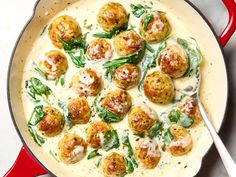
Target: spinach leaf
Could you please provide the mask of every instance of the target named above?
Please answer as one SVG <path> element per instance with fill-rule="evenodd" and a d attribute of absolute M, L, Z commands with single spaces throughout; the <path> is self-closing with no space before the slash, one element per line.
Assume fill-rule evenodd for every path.
<path fill-rule="evenodd" d="M 125 64 L 135 64 L 139 63 L 142 59 L 145 51 L 145 49 L 142 49 L 131 55 L 123 57 L 116 59 L 114 59 L 110 61 L 108 61 L 103 64 L 103 68 L 106 69 L 105 76 L 107 78 L 110 80 L 112 79 L 113 72 L 119 67 Z"/>
<path fill-rule="evenodd" d="M 50 88 L 42 83 L 40 80 L 34 77 L 30 78 L 30 79 L 25 81 L 25 87 L 27 91 L 27 93 L 34 102 L 39 102 L 41 101 L 37 98 L 38 96 L 43 98 L 45 102 L 46 101 L 47 103 L 47 99 L 48 97 L 52 92 Z"/>
<path fill-rule="evenodd" d="M 158 121 L 148 130 L 148 134 L 147 134 L 149 138 L 154 139 L 152 138 L 159 137 L 160 138 L 162 134 L 164 124 L 162 122 Z"/>
<path fill-rule="evenodd" d="M 85 62 L 85 56 L 83 50 L 79 49 L 81 50 L 78 50 L 78 53 L 72 52 L 67 51 L 67 52 L 71 59 L 74 65 L 78 68 L 84 67 L 85 65 L 84 60 Z M 78 55 L 75 55 L 76 54 Z"/>
<path fill-rule="evenodd" d="M 28 130 L 36 143 L 41 147 L 45 142 L 45 139 L 39 135 L 36 131 L 37 130 L 34 130 L 32 126 L 28 126 Z"/>
<path fill-rule="evenodd" d="M 64 86 L 65 84 L 65 75 L 60 78 L 60 82 L 61 86 Z"/>
<path fill-rule="evenodd" d="M 125 161 L 127 168 L 127 173 L 131 173 L 135 170 L 133 169 L 138 167 L 138 163 L 136 161 L 134 157 L 134 155 L 132 147 L 130 143 L 129 137 L 126 135 L 122 137 L 122 143 L 126 148 L 127 146 L 127 157 L 125 157 Z"/>
<path fill-rule="evenodd" d="M 72 124 L 71 120 L 70 115 L 67 104 L 65 104 L 67 103 L 59 100 L 58 103 L 58 105 L 63 111 L 65 122 L 66 125 L 69 130 L 72 126 Z"/>
<path fill-rule="evenodd" d="M 96 149 L 94 150 L 88 154 L 87 159 L 89 160 L 97 156 L 101 156 L 102 155 L 98 153 L 98 149 Z"/>
<path fill-rule="evenodd" d="M 153 14 L 145 14 L 147 15 L 143 16 L 142 21 L 143 19 L 143 28 L 146 32 L 148 25 L 153 18 Z"/>
<path fill-rule="evenodd" d="M 45 114 L 43 110 L 43 105 L 38 105 L 40 106 L 37 106 L 34 108 L 32 113 L 28 122 L 28 126 L 34 126 L 38 124 L 43 118 Z"/>
<path fill-rule="evenodd" d="M 187 40 L 179 38 L 177 38 L 177 43 L 182 46 L 185 50 L 187 54 L 189 62 L 189 67 L 184 76 L 186 77 L 190 77 L 198 72 L 199 66 L 201 62 L 202 56 L 200 49 L 198 45 L 195 40 L 195 44 L 190 44 Z M 195 46 L 194 48 L 191 46 Z"/>
<path fill-rule="evenodd" d="M 177 124 L 186 128 L 189 128 L 194 122 L 192 118 L 186 114 L 177 109 L 172 109 L 169 114 L 168 117 L 168 118 L 170 121 L 171 122 L 177 123 Z"/>
<path fill-rule="evenodd" d="M 46 80 L 47 80 L 47 76 L 45 72 L 41 70 L 35 62 L 33 62 L 32 66 L 33 64 L 33 68 L 35 71 L 37 73 L 41 76 Z"/>
<path fill-rule="evenodd" d="M 104 136 L 104 142 L 103 149 L 106 151 L 108 151 L 114 148 L 118 148 L 120 146 L 119 141 L 118 135 L 116 130 L 110 130 L 106 132 Z"/>
<path fill-rule="evenodd" d="M 168 129 L 165 129 L 164 132 L 164 144 L 166 145 L 170 144 L 170 143 L 174 138 L 171 132 L 170 131 L 169 127 Z"/>
<path fill-rule="evenodd" d="M 96 109 L 97 113 L 98 111 L 98 116 L 104 121 L 108 123 L 112 123 L 121 121 L 120 117 L 108 110 L 104 108 L 99 105 L 101 101 L 103 98 L 96 97 L 95 101 L 94 102 Z"/>
<path fill-rule="evenodd" d="M 66 52 L 68 50 L 70 51 L 76 49 L 81 48 L 85 50 L 87 46 L 86 41 L 86 37 L 88 33 L 84 33 L 86 34 L 80 35 L 77 39 L 71 40 L 64 40 L 60 38 L 59 37 L 59 42 L 62 44 L 63 48 Z"/>
<path fill-rule="evenodd" d="M 156 60 L 159 56 L 159 55 L 163 49 L 167 46 L 166 40 L 164 40 L 164 41 L 159 44 L 161 45 L 159 45 L 157 50 L 150 56 L 146 56 L 143 60 L 141 64 L 141 67 L 142 75 L 139 83 L 138 86 L 139 91 L 141 91 L 142 85 L 143 87 L 143 82 L 146 76 L 147 72 L 147 70 L 153 67 L 156 67 Z"/>
<path fill-rule="evenodd" d="M 152 8 L 146 5 L 144 6 L 140 4 L 133 5 L 135 4 L 130 4 L 131 10 L 131 11 L 135 16 L 135 17 L 139 18 L 150 9 Z"/>

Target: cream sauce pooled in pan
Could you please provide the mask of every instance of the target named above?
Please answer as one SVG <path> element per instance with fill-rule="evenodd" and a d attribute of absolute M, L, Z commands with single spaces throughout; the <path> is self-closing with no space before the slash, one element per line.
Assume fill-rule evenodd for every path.
<path fill-rule="evenodd" d="M 52 90 L 52 94 L 48 97 L 49 104 L 62 112 L 64 111 L 58 105 L 58 100 L 63 101 L 67 104 L 69 99 L 76 98 L 80 96 L 72 89 L 71 80 L 74 75 L 81 69 L 76 68 L 72 62 L 70 57 L 63 49 L 59 49 L 54 46 L 51 41 L 48 34 L 48 27 L 54 19 L 51 20 L 45 31 L 37 40 L 32 48 L 25 69 L 22 88 L 26 87 L 24 82 L 32 77 L 38 78 Z M 149 137 L 141 138 L 134 134 L 128 125 L 128 112 L 120 123 L 110 123 L 114 130 L 116 130 L 118 135 L 120 144 L 119 148 L 114 148 L 107 152 L 101 149 L 97 151 L 102 155 L 88 160 L 87 156 L 94 148 L 88 146 L 85 157 L 70 157 L 74 159 L 78 158 L 82 160 L 74 164 L 66 164 L 61 161 L 58 155 L 58 143 L 67 133 L 76 134 L 86 140 L 86 130 L 89 124 L 79 124 L 73 125 L 71 129 L 64 128 L 62 132 L 58 135 L 53 137 L 45 137 L 45 142 L 41 147 L 50 155 L 55 159 L 55 163 L 59 163 L 61 167 L 71 172 L 76 176 L 80 177 L 89 176 L 103 176 L 101 164 L 99 165 L 100 160 L 112 152 L 116 152 L 126 157 L 127 151 L 122 142 L 122 135 L 128 134 L 133 151 L 142 139 L 149 142 Z M 168 177 L 171 174 L 175 176 L 181 176 L 181 171 L 188 167 L 188 163 L 193 157 L 191 154 L 197 155 L 198 139 L 204 127 L 203 123 L 201 122 L 186 130 L 192 135 L 184 137 L 179 141 L 172 141 L 169 145 L 174 147 L 180 144 L 184 147 L 191 143 L 191 137 L 193 143 L 192 150 L 188 153 L 182 156 L 174 156 L 169 152 L 161 148 L 162 145 L 158 137 L 153 138 L 153 143 L 148 144 L 148 155 L 160 156 L 160 160 L 157 166 L 152 169 L 146 169 L 137 157 L 135 158 L 139 165 L 138 168 L 134 168 L 134 172 L 125 176 L 164 176 Z M 58 14 L 55 18 L 62 15 L 68 15 L 75 19 L 80 26 L 83 34 L 88 32 L 86 40 L 89 45 L 94 38 L 92 35 L 99 32 L 103 32 L 103 30 L 98 24 L 96 17 L 100 8 L 109 1 L 102 0 L 95 4 L 93 0 L 79 1 L 69 6 Z M 119 3 L 123 5 L 128 13 L 130 13 L 128 30 L 132 27 L 139 34 L 139 26 L 141 18 L 135 17 L 131 11 L 130 4 L 140 4 L 149 6 L 152 10 L 156 10 L 164 12 L 171 26 L 171 32 L 170 37 L 167 41 L 168 46 L 172 44 L 176 44 L 176 39 L 179 38 L 185 39 L 194 44 L 190 37 L 194 37 L 185 25 L 175 15 L 171 13 L 171 10 L 160 2 L 135 0 L 128 1 L 120 0 Z M 47 81 L 36 73 L 32 66 L 33 60 L 37 65 L 45 54 L 52 50 L 59 50 L 67 57 L 68 63 L 68 69 L 64 77 L 65 85 L 61 86 L 60 81 L 56 86 L 55 81 Z M 174 103 L 167 104 L 163 105 L 154 103 L 148 100 L 143 91 L 139 91 L 137 86 L 126 91 L 131 95 L 132 107 L 140 106 L 147 115 L 153 120 L 158 119 L 166 123 L 166 117 L 162 113 L 169 112 L 172 108 Z M 87 60 L 85 63 L 85 68 L 91 68 L 101 78 L 102 88 L 99 95 L 104 96 L 107 92 L 116 88 L 116 85 L 105 78 L 105 70 L 102 65 L 108 60 L 101 59 L 100 61 Z M 192 77 L 188 78 L 173 79 L 176 100 L 182 95 L 179 91 L 189 88 L 193 91 L 197 84 L 196 74 Z M 34 105 L 25 94 L 23 96 L 23 102 L 26 115 L 30 116 L 35 105 L 48 105 L 43 101 Z M 89 96 L 86 98 L 92 111 L 90 121 L 91 122 L 101 121 L 95 110 L 94 104 L 95 96 Z M 111 60 L 121 57 L 114 51 L 114 38 L 108 40 L 112 47 L 112 51 L 105 52 L 105 58 L 109 58 L 112 54 Z M 84 146 L 78 146 L 73 150 L 72 154 L 76 155 L 84 151 Z M 160 70 L 158 62 L 156 67 L 148 69 L 147 75 Z M 89 84 L 93 82 L 94 78 L 84 77 L 82 82 Z M 158 28 L 153 31 L 162 29 L 164 24 L 160 21 L 156 21 Z M 155 42 L 150 44 L 155 51 L 158 48 L 160 43 Z M 101 146 L 104 143 L 104 137 L 102 133 L 99 134 Z M 157 143 L 159 151 L 155 152 Z M 164 128 L 171 126 L 165 123 Z M 144 104 L 151 108 L 151 110 L 143 105 Z M 146 51 L 146 55 L 152 55 Z M 35 126 L 35 130 L 40 133 Z"/>

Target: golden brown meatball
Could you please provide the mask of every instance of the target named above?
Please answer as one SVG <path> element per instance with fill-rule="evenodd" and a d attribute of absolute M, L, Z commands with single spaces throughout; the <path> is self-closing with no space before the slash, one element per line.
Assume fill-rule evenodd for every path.
<path fill-rule="evenodd" d="M 170 31 L 170 25 L 164 13 L 154 12 L 150 13 L 148 13 L 144 14 L 141 20 L 140 25 L 140 31 L 145 40 L 149 42 L 159 42 L 166 38 L 169 35 Z M 148 24 L 146 30 L 144 27 L 144 19 L 151 15 L 153 15 L 153 17 Z"/>
<path fill-rule="evenodd" d="M 121 118 L 125 117 L 124 116 L 129 110 L 131 106 L 131 98 L 129 94 L 125 91 L 121 89 L 116 89 L 109 92 L 105 95 L 103 100 L 101 102 L 101 106 L 115 114 Z"/>
<path fill-rule="evenodd" d="M 134 31 L 132 30 L 127 30 L 129 31 L 124 31 L 118 34 L 114 39 L 114 46 L 115 50 L 119 55 L 124 56 L 130 55 L 133 54 L 138 51 L 144 48 L 144 42 L 140 36 Z"/>
<path fill-rule="evenodd" d="M 113 81 L 116 85 L 117 87 L 125 89 L 129 89 L 137 85 L 139 81 L 141 74 L 141 72 L 138 66 L 130 64 L 125 64 L 125 65 L 118 67 L 115 71 L 113 77 Z"/>
<path fill-rule="evenodd" d="M 194 121 L 194 125 L 198 124 L 201 120 L 202 121 L 201 113 L 200 112 L 197 105 L 196 104 L 193 98 L 188 96 L 185 96 L 182 101 L 178 103 L 177 106 L 180 111 L 186 114 L 191 117 Z"/>
<path fill-rule="evenodd" d="M 156 112 L 154 111 L 149 107 L 143 104 L 142 105 L 132 108 L 131 111 L 128 116 L 128 122 L 129 126 L 132 130 L 134 132 L 139 133 L 143 135 L 153 126 L 158 117 L 157 116 Z"/>
<path fill-rule="evenodd" d="M 57 110 L 58 109 L 51 107 L 47 106 L 43 108 L 44 115 L 42 119 L 38 124 L 37 126 L 40 132 L 41 130 L 42 134 L 48 137 L 52 137 L 57 135 L 61 133 L 63 129 L 64 125 L 64 118 L 61 112 Z"/>
<path fill-rule="evenodd" d="M 169 129 L 171 134 L 173 135 L 173 139 L 170 144 L 166 146 L 166 148 L 172 155 L 176 156 L 180 156 L 185 154 L 192 150 L 192 138 L 190 133 L 184 128 L 180 126 L 176 125 L 172 125 Z"/>
<path fill-rule="evenodd" d="M 189 66 L 188 61 L 187 55 L 186 53 L 180 46 L 176 45 L 171 45 L 167 47 L 160 53 L 160 55 L 158 59 L 158 63 L 162 71 L 167 74 L 173 78 L 178 78 L 183 76 L 187 70 Z"/>
<path fill-rule="evenodd" d="M 111 31 L 114 29 L 119 29 L 123 27 L 124 25 L 128 23 L 128 15 L 124 7 L 119 3 L 112 2 L 108 2 L 100 9 L 97 18 L 97 20 L 100 26 L 106 31 Z"/>
<path fill-rule="evenodd" d="M 101 81 L 96 72 L 89 68 L 82 68 L 78 73 L 73 76 L 71 82 L 70 87 L 73 87 L 71 88 L 80 95 L 89 96 L 95 96 L 100 92 L 101 88 Z"/>
<path fill-rule="evenodd" d="M 87 49 L 86 54 L 91 60 L 109 60 L 112 56 L 113 51 L 111 45 L 107 40 L 103 39 L 95 39 L 88 45 Z"/>
<path fill-rule="evenodd" d="M 157 144 L 154 140 L 142 140 L 142 141 L 138 143 L 138 147 L 137 145 L 135 149 L 135 154 L 136 156 L 146 168 L 151 169 L 155 168 L 159 162 L 161 157 L 161 154 Z"/>
<path fill-rule="evenodd" d="M 71 99 L 68 104 L 68 108 L 70 116 L 70 118 L 73 124 L 84 124 L 88 123 L 89 120 L 91 115 L 91 110 L 89 105 L 86 99 L 82 97 L 77 97 L 79 98 Z"/>
<path fill-rule="evenodd" d="M 158 104 L 165 104 L 170 103 L 174 96 L 174 86 L 172 81 L 170 77 L 162 72 L 160 71 L 155 71 L 147 76 L 144 81 L 144 86 L 143 86 L 146 97 L 151 101 Z"/>
<path fill-rule="evenodd" d="M 77 163 L 79 161 L 84 157 L 86 152 L 87 146 L 86 142 L 80 136 L 73 134 L 67 134 L 59 141 L 58 145 L 59 155 L 60 160 L 64 162 L 64 163 L 71 164 Z"/>
<path fill-rule="evenodd" d="M 119 177 L 125 174 L 126 172 L 126 166 L 125 161 L 123 156 L 115 152 L 113 152 L 108 155 L 101 161 L 101 165 L 103 173 L 105 177 Z"/>
<path fill-rule="evenodd" d="M 96 122 L 90 123 L 89 127 L 86 130 L 86 135 L 87 143 L 93 148 L 98 148 L 102 146 L 103 146 L 104 142 L 104 135 L 105 135 L 107 131 L 112 130 L 112 127 L 108 124 L 102 121 L 98 121 L 100 122 Z"/>
<path fill-rule="evenodd" d="M 61 77 L 61 75 L 65 74 L 68 68 L 68 64 L 66 56 L 62 53 L 59 51 L 53 50 L 51 51 L 46 53 L 44 57 L 39 63 L 39 68 L 45 73 L 48 80 L 54 80 Z"/>
<path fill-rule="evenodd" d="M 59 39 L 62 39 L 66 41 L 75 39 L 79 37 L 82 34 L 81 29 L 78 23 L 71 17 L 67 15 L 62 15 L 64 16 L 60 16 L 55 19 L 54 20 L 49 27 L 49 36 L 54 46 L 59 47 L 57 48 L 62 48 L 62 46 L 60 42 L 59 43 Z"/>

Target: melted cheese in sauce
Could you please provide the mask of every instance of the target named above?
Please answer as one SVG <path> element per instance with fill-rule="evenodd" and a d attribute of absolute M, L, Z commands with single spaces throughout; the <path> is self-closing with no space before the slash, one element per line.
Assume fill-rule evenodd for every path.
<path fill-rule="evenodd" d="M 109 0 L 102 0 L 98 1 L 90 0 L 83 0 L 70 5 L 64 10 L 60 12 L 57 16 L 64 15 L 71 15 L 79 23 L 82 29 L 83 33 L 89 32 L 87 39 L 88 43 L 93 39 L 92 34 L 98 32 L 102 32 L 102 29 L 97 25 L 96 16 L 100 7 Z M 139 168 L 135 169 L 134 173 L 126 175 L 136 177 L 151 176 L 168 177 L 179 172 L 179 171 L 184 172 L 184 167 L 191 159 L 191 152 L 185 156 L 175 157 L 166 152 L 161 152 L 161 160 L 156 168 L 151 170 L 147 170 L 140 166 Z M 74 91 L 69 88 L 69 86 L 72 76 L 79 71 L 73 64 L 69 56 L 63 51 L 67 57 L 69 64 L 69 69 L 65 76 L 65 87 L 61 87 L 59 84 L 55 87 L 55 82 L 51 81 L 46 81 L 38 76 L 44 84 L 48 85 L 53 91 L 53 96 L 50 96 L 49 101 L 53 106 L 59 109 L 57 105 L 58 100 L 66 101 L 70 98 L 74 98 L 78 96 Z M 23 81 L 28 79 L 33 76 L 36 76 L 32 68 L 33 59 L 37 64 L 44 54 L 50 50 L 59 50 L 53 46 L 49 38 L 46 30 L 44 34 L 37 39 L 28 57 L 28 62 L 25 67 Z M 99 158 L 88 160 L 85 156 L 78 164 L 70 165 L 55 161 L 55 163 L 59 163 L 60 167 L 66 169 L 77 177 L 92 176 L 98 177 L 103 176 L 100 168 L 97 168 L 95 164 L 98 162 Z M 188 31 L 188 27 L 183 24 L 171 11 L 171 10 L 162 3 L 153 1 L 153 9 L 167 12 L 166 15 L 172 27 L 172 33 L 175 37 L 179 37 L 187 39 L 193 35 Z M 141 97 L 137 87 L 127 91 L 132 97 L 132 104 L 136 104 L 145 103 L 159 115 L 167 110 L 171 108 L 172 104 L 166 105 L 158 105 L 151 102 L 145 97 L 143 92 Z M 96 71 L 99 76 L 102 77 L 103 83 L 103 89 L 100 94 L 106 93 L 109 89 L 114 89 L 115 85 L 104 79 L 104 71 L 102 67 L 103 61 L 90 61 L 86 63 L 86 67 L 89 67 Z M 63 131 L 60 135 L 51 138 L 47 138 L 45 144 L 41 147 L 47 152 L 52 151 L 57 153 L 58 149 L 57 145 L 59 140 L 63 137 L 66 131 Z M 194 143 L 193 150 L 195 154 L 198 146 L 198 139 L 204 127 L 202 123 L 197 126 L 189 130 L 193 138 Z M 124 134 L 124 130 L 129 128 L 128 127 L 127 115 L 122 122 L 112 124 L 113 128 L 116 129 L 120 138 Z M 68 131 L 73 134 L 76 133 L 85 139 L 85 131 L 88 125 L 75 125 Z M 118 0 L 125 7 L 128 12 L 131 12 L 130 5 L 131 4 L 145 3 L 149 5 L 149 1 L 137 0 Z M 23 100 L 25 115 L 30 115 L 35 105 L 31 103 L 24 93 Z M 175 88 L 186 88 L 186 83 L 189 84 L 189 81 L 185 79 L 174 80 Z M 129 23 L 137 27 L 135 30 L 138 31 L 139 22 L 140 20 L 131 14 L 130 17 Z M 86 18 L 89 23 L 94 24 L 92 30 L 90 31 L 83 27 L 83 23 Z M 129 129 L 129 135 L 130 141 L 134 148 L 137 137 L 133 135 Z M 122 154 L 126 154 L 120 145 L 120 148 L 113 150 Z M 88 97 L 88 101 L 91 107 L 94 100 L 94 97 Z M 75 155 L 82 152 L 82 148 L 78 147 L 74 153 Z M 149 70 L 148 73 L 159 70 L 158 66 Z M 91 118 L 91 121 L 97 121 L 101 119 L 96 116 Z M 156 119 L 157 115 L 147 111 L 151 116 Z M 188 138 L 180 142 L 184 144 L 188 143 Z M 112 58 L 118 58 L 117 54 L 114 52 Z M 90 83 L 90 79 L 84 79 L 84 82 Z M 150 145 L 150 153 L 152 153 L 153 145 Z M 88 147 L 87 153 L 93 150 Z M 104 141 L 101 135 L 101 145 Z M 156 43 L 151 47 L 157 48 Z M 113 39 L 111 39 L 109 43 L 113 44 Z M 22 88 L 24 88 L 24 82 L 22 83 Z M 161 28 L 161 24 L 156 24 Z M 102 152 L 102 154 L 107 154 L 107 152 Z M 192 81 L 193 85 L 197 82 Z M 110 53 L 105 54 L 110 56 Z M 181 164 L 177 165 L 179 161 Z M 77 172 L 84 172 L 82 174 Z M 171 40 L 169 43 L 173 43 Z"/>

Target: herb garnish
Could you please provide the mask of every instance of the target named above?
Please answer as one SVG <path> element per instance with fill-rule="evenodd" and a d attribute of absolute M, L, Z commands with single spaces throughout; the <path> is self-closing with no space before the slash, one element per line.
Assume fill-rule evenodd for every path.
<path fill-rule="evenodd" d="M 107 78 L 111 81 L 112 80 L 112 76 L 115 70 L 116 69 L 121 66 L 125 64 L 136 64 L 140 62 L 141 62 L 142 59 L 144 54 L 145 50 L 146 47 L 143 48 L 145 49 L 142 49 L 131 55 L 123 57 L 116 59 L 111 60 L 113 61 L 108 61 L 103 64 L 103 68 L 106 69 L 105 76 Z"/>
<path fill-rule="evenodd" d="M 47 103 L 48 103 L 47 98 L 48 100 L 48 97 L 52 92 L 50 88 L 42 83 L 40 80 L 34 77 L 30 78 L 30 79 L 25 81 L 25 88 L 27 89 L 27 93 L 34 102 L 40 102 L 40 99 L 36 98 L 39 97 L 43 98 L 43 100 Z"/>
<path fill-rule="evenodd" d="M 68 129 L 70 129 L 72 126 L 72 121 L 71 123 L 70 115 L 67 104 L 65 104 L 67 103 L 59 100 L 58 102 L 58 106 L 63 110 L 64 120 L 65 118 L 65 123 Z"/>
<path fill-rule="evenodd" d="M 92 151 L 88 154 L 87 159 L 89 160 L 97 156 L 101 156 L 102 155 L 98 153 L 98 149 L 96 149 Z"/>
<path fill-rule="evenodd" d="M 149 129 L 147 134 L 149 138 L 154 139 L 152 138 L 159 137 L 160 138 L 162 134 L 164 124 L 163 123 L 163 122 L 158 121 Z"/>
<path fill-rule="evenodd" d="M 147 14 L 142 17 L 143 24 L 143 28 L 146 32 L 149 22 L 150 23 L 153 18 L 153 14 Z"/>
<path fill-rule="evenodd" d="M 191 117 L 177 109 L 175 109 L 175 108 L 171 110 L 168 116 L 168 117 L 170 121 L 170 122 L 174 123 L 173 122 L 178 124 L 179 125 L 183 127 L 188 128 L 194 123 L 194 121 Z"/>
<path fill-rule="evenodd" d="M 44 113 L 43 109 L 43 105 L 39 105 L 34 108 L 32 113 L 29 119 L 27 124 L 28 128 L 28 130 L 36 143 L 41 147 L 45 142 L 44 138 L 39 135 L 33 127 L 37 125 L 43 118 L 45 113 Z"/>
<path fill-rule="evenodd" d="M 108 110 L 107 109 L 100 106 L 100 103 L 103 98 L 101 97 L 96 97 L 94 101 L 94 104 L 96 108 L 97 113 L 98 111 L 98 116 L 104 121 L 108 123 L 112 123 L 121 121 L 120 117 L 115 114 L 112 112 Z"/>
<path fill-rule="evenodd" d="M 84 62 L 86 58 L 85 53 L 87 46 L 86 41 L 86 37 L 88 33 L 84 33 L 86 34 L 80 35 L 81 36 L 77 39 L 71 40 L 66 41 L 62 39 L 59 38 L 59 42 L 62 44 L 63 48 L 65 51 L 70 57 L 72 61 L 77 68 L 80 68 L 85 66 Z"/>
<path fill-rule="evenodd" d="M 158 57 L 160 53 L 166 46 L 167 44 L 165 39 L 159 46 L 157 50 L 150 56 L 146 56 L 143 60 L 141 64 L 141 66 L 142 76 L 138 85 L 138 88 L 140 92 L 143 84 L 143 82 L 145 77 L 147 73 L 147 70 L 151 68 L 156 66 L 156 60 Z"/>
<path fill-rule="evenodd" d="M 144 6 L 140 4 L 133 5 L 135 4 L 130 4 L 131 10 L 132 13 L 138 18 L 139 18 L 145 13 L 149 10 L 152 8 L 146 5 Z"/>
<path fill-rule="evenodd" d="M 118 148 L 120 146 L 119 141 L 118 135 L 116 130 L 110 130 L 106 132 L 104 136 L 104 142 L 103 149 L 106 151 L 108 151 L 114 148 Z"/>
<path fill-rule="evenodd" d="M 179 38 L 177 38 L 177 43 L 182 46 L 185 50 L 187 54 L 189 62 L 189 67 L 184 76 L 189 77 L 190 77 L 195 74 L 196 74 L 199 69 L 199 66 L 201 62 L 202 56 L 202 54 L 198 45 L 195 39 L 191 38 L 195 41 L 195 44 L 192 44 L 187 41 L 187 40 Z"/>
<path fill-rule="evenodd" d="M 34 61 L 32 65 L 33 67 L 33 68 L 35 71 L 37 73 L 41 76 L 46 80 L 47 80 L 47 76 L 45 72 L 41 70 L 35 62 Z"/>
<path fill-rule="evenodd" d="M 135 170 L 133 169 L 138 167 L 138 164 L 135 159 L 134 156 L 133 150 L 131 145 L 130 142 L 128 135 L 126 135 L 122 137 L 122 143 L 126 148 L 127 146 L 127 157 L 125 157 L 125 162 L 127 167 L 126 171 L 127 169 L 127 173 L 131 173 Z"/>

